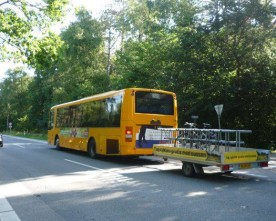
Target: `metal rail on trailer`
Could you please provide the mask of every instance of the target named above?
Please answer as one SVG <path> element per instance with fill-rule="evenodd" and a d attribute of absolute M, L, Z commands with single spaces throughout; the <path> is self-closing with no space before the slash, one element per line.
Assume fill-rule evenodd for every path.
<path fill-rule="evenodd" d="M 196 173 L 202 173 L 205 166 L 215 166 L 219 167 L 221 171 L 229 173 L 235 170 L 255 168 L 265 167 L 268 166 L 269 156 L 269 151 L 267 150 L 256 149 L 244 147 L 244 143 L 241 138 L 242 134 L 247 134 L 253 132 L 250 130 L 241 130 L 219 129 L 208 129 L 186 128 L 159 128 L 161 136 L 160 144 L 154 144 L 154 155 L 162 157 L 165 159 L 175 159 L 183 162 L 182 170 L 185 176 L 192 176 Z"/>

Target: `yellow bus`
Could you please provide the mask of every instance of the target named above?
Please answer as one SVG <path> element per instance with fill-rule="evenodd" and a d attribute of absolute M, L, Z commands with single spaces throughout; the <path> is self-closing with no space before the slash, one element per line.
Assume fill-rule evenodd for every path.
<path fill-rule="evenodd" d="M 88 97 L 78 100 L 54 106 L 50 109 L 49 127 L 48 134 L 48 143 L 57 147 L 68 148 L 87 152 L 89 156 L 93 158 L 99 155 L 126 156 L 131 156 L 152 155 L 153 152 L 152 145 L 160 142 L 160 132 L 157 127 L 176 128 L 178 123 L 176 95 L 172 92 L 162 90 L 138 88 L 128 88 L 104 93 Z"/>

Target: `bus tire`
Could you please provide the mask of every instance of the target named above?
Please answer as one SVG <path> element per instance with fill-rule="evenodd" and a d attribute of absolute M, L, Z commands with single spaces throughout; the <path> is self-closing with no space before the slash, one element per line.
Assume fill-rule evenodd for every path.
<path fill-rule="evenodd" d="M 96 150 L 96 144 L 94 140 L 95 139 L 91 139 L 88 144 L 87 152 L 89 157 L 91 158 L 95 158 L 97 157 Z"/>
<path fill-rule="evenodd" d="M 191 177 L 195 175 L 195 170 L 193 164 L 188 162 L 183 162 L 182 169 L 183 175 L 187 177 Z"/>
<path fill-rule="evenodd" d="M 55 141 L 55 146 L 57 150 L 60 150 L 61 149 L 60 145 L 60 141 L 58 136 L 56 136 Z"/>

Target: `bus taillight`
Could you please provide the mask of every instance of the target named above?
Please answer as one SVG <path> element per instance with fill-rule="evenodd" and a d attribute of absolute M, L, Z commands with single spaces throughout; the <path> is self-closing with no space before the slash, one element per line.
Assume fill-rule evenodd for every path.
<path fill-rule="evenodd" d="M 259 163 L 260 167 L 268 167 L 268 162 L 261 162 Z"/>
<path fill-rule="evenodd" d="M 133 127 L 126 127 L 125 132 L 125 138 L 126 142 L 131 142 L 133 137 Z"/>
<path fill-rule="evenodd" d="M 227 171 L 231 168 L 230 167 L 229 165 L 222 165 L 222 171 Z"/>

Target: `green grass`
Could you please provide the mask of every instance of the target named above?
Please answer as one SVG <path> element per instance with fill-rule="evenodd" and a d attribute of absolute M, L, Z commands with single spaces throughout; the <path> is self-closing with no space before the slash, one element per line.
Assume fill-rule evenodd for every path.
<path fill-rule="evenodd" d="M 4 132 L 3 134 L 15 136 L 27 138 L 37 139 L 40 140 L 47 141 L 47 135 L 46 131 L 45 133 L 37 133 L 27 132 L 29 133 L 25 132 L 26 133 L 22 132 L 12 131 L 10 132 Z"/>

